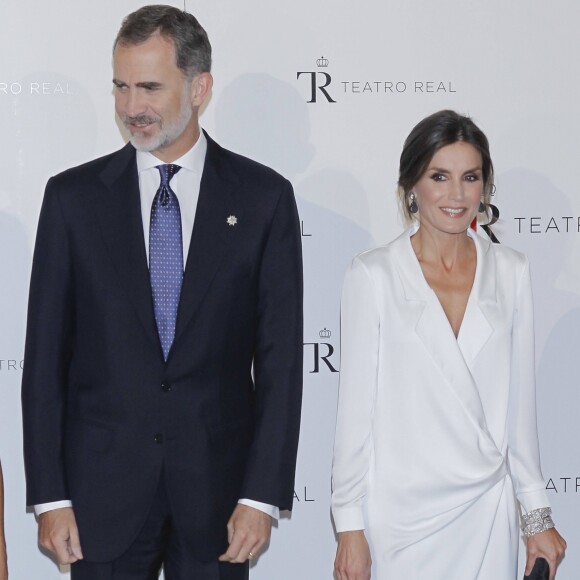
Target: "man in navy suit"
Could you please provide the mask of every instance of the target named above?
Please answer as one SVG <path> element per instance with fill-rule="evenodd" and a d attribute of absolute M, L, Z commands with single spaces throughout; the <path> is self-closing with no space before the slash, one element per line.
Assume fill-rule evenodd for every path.
<path fill-rule="evenodd" d="M 143 580 L 156 578 L 162 565 L 167 580 L 235 580 L 248 578 L 248 563 L 269 539 L 272 521 L 281 509 L 291 509 L 299 428 L 302 380 L 302 282 L 300 232 L 291 184 L 271 169 L 223 149 L 198 127 L 198 112 L 211 90 L 211 48 L 205 32 L 193 16 L 169 6 L 147 6 L 126 17 L 114 45 L 114 89 L 117 114 L 131 135 L 131 142 L 117 152 L 61 173 L 48 181 L 39 223 L 31 280 L 23 389 L 23 407 L 27 500 L 39 515 L 39 540 L 62 564 L 71 563 L 73 580 Z"/>

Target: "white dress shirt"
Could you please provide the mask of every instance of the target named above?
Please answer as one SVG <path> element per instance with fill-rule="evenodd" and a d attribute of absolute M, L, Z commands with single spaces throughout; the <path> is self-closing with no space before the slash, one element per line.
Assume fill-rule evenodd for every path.
<path fill-rule="evenodd" d="M 190 244 L 204 165 L 207 148 L 207 140 L 202 131 L 197 141 L 191 149 L 171 164 L 180 166 L 181 170 L 173 176 L 170 182 L 170 187 L 177 197 L 179 203 L 181 215 L 184 268 L 186 263 Z M 160 173 L 156 167 L 163 164 L 153 153 L 137 151 L 136 157 L 139 180 L 142 219 L 147 256 L 149 260 L 149 241 L 151 209 L 154 198 L 160 185 Z"/>
<path fill-rule="evenodd" d="M 184 267 L 186 263 L 190 244 L 207 148 L 207 139 L 202 131 L 200 136 L 192 148 L 172 163 L 182 169 L 171 178 L 170 187 L 177 197 L 180 207 L 181 217 Z M 156 167 L 165 163 L 149 152 L 137 151 L 136 158 L 139 180 L 141 211 L 147 259 L 149 262 L 149 236 L 151 212 L 151 207 L 161 181 L 160 173 Z M 266 513 L 275 519 L 279 519 L 279 507 L 244 498 L 238 502 Z M 37 516 L 47 511 L 67 507 L 72 507 L 72 502 L 68 500 L 58 501 L 35 505 L 34 509 Z"/>

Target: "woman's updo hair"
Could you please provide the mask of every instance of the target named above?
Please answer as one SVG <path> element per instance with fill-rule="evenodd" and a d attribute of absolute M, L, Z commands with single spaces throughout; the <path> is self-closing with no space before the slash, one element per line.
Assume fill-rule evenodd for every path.
<path fill-rule="evenodd" d="M 410 202 L 408 194 L 425 173 L 435 153 L 443 147 L 461 141 L 469 144 L 475 147 L 481 155 L 485 214 L 489 215 L 489 205 L 494 186 L 493 181 L 493 166 L 489 150 L 489 144 L 485 135 L 469 117 L 461 115 L 451 110 L 442 110 L 425 118 L 416 125 L 406 139 L 400 159 L 398 187 L 398 195 L 404 217 L 408 221 L 414 220 L 414 216 L 409 209 Z"/>

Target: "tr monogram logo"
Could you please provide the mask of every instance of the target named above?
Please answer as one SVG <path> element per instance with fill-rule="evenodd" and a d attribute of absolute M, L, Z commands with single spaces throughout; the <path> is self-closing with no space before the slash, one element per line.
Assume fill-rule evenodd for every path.
<path fill-rule="evenodd" d="M 299 71 L 297 74 L 297 80 L 303 75 L 310 75 L 310 99 L 306 103 L 316 103 L 319 92 L 330 103 L 336 103 L 337 101 L 333 99 L 327 89 L 333 80 L 330 74 L 326 72 L 316 71 Z M 328 59 L 322 57 L 317 59 L 316 63 L 319 68 L 327 68 L 329 63 Z"/>
<path fill-rule="evenodd" d="M 328 342 L 304 342 L 304 348 L 305 352 L 307 346 L 312 346 L 312 365 L 310 373 L 320 373 L 321 362 L 325 364 L 322 368 L 333 373 L 337 373 L 338 371 L 329 360 L 334 353 L 334 346 Z"/>

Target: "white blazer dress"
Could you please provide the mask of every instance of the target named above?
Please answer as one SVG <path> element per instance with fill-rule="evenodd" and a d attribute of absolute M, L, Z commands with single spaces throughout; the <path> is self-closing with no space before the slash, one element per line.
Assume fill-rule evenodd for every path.
<path fill-rule="evenodd" d="M 332 512 L 337 532 L 365 529 L 372 550 L 374 580 L 516 580 L 520 508 L 526 511 L 550 506 L 540 468 L 536 420 L 533 314 L 528 261 L 524 255 L 470 231 L 477 253 L 476 273 L 459 335 L 455 336 L 436 294 L 428 285 L 409 240 L 418 229 L 416 224 L 388 245 L 365 252 L 354 259 L 345 277 L 341 309 L 341 373 L 333 468 Z"/>

